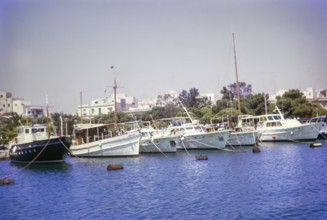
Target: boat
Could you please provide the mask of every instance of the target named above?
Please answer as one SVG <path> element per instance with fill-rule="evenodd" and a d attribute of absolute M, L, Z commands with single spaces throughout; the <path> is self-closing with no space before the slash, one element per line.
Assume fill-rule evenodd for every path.
<path fill-rule="evenodd" d="M 116 97 L 116 93 L 117 85 L 116 80 L 114 80 L 114 124 L 102 124 L 82 123 L 74 125 L 74 135 L 73 144 L 71 148 L 71 156 L 84 157 L 130 157 L 139 155 L 139 151 L 140 133 L 138 128 L 135 123 L 117 123 Z"/>
<path fill-rule="evenodd" d="M 274 114 L 268 114 L 256 116 L 249 115 L 243 116 L 239 122 L 239 126 L 244 127 L 255 127 L 258 132 L 259 140 L 263 142 L 286 141 L 315 141 L 318 137 L 320 130 L 324 125 L 324 122 L 319 122 L 302 124 L 299 120 L 295 119 L 285 119 L 279 108 L 276 106 L 274 112 L 277 112 Z"/>
<path fill-rule="evenodd" d="M 320 130 L 319 132 L 318 139 L 327 139 L 327 116 L 319 116 L 317 117 L 311 118 L 309 121 L 309 123 L 314 123 L 319 122 L 323 123 L 323 125 Z"/>
<path fill-rule="evenodd" d="M 177 144 L 176 144 L 179 137 L 179 135 L 168 133 L 163 130 L 157 129 L 155 129 L 151 127 L 146 127 L 148 128 L 142 128 L 141 131 L 140 149 L 140 153 L 175 153 L 177 150 Z"/>
<path fill-rule="evenodd" d="M 70 139 L 64 136 L 51 135 L 47 125 L 42 125 L 36 124 L 29 126 L 19 126 L 17 129 L 18 133 L 16 138 L 10 142 L 9 147 L 9 157 L 12 162 L 21 163 L 58 163 L 63 162 L 68 152 L 71 145 Z"/>
<path fill-rule="evenodd" d="M 226 146 L 234 147 L 243 146 L 255 146 L 258 142 L 258 131 L 255 130 L 254 127 L 245 127 L 235 126 L 238 124 L 237 121 L 244 116 L 242 115 L 238 117 L 224 117 L 211 119 L 211 124 L 210 126 L 216 130 L 231 130 Z M 217 122 L 218 120 L 218 123 L 214 123 Z"/>
<path fill-rule="evenodd" d="M 139 148 L 140 134 L 137 129 L 126 130 L 121 127 L 122 124 L 112 125 L 114 124 L 78 124 L 74 126 L 74 137 L 72 143 L 71 150 L 71 156 L 84 157 L 112 157 L 139 156 Z"/>
<path fill-rule="evenodd" d="M 179 135 L 179 138 L 177 142 L 177 148 L 180 149 L 192 150 L 201 149 L 221 149 L 225 148 L 228 138 L 230 134 L 230 130 L 218 130 L 208 129 L 201 125 L 198 120 L 192 120 L 190 123 L 185 121 L 185 118 L 175 118 L 169 120 L 173 120 L 171 121 L 170 126 L 165 131 L 173 135 Z M 160 119 L 163 120 L 168 120 L 166 119 Z"/>

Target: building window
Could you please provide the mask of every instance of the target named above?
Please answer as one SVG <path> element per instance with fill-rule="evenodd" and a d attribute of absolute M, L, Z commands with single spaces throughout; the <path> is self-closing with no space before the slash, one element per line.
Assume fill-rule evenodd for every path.
<path fill-rule="evenodd" d="M 98 109 L 98 114 L 101 115 L 101 108 Z"/>

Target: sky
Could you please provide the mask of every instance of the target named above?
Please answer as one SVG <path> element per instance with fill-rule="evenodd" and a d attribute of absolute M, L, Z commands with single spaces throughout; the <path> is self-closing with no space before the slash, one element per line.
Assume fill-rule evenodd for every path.
<path fill-rule="evenodd" d="M 14 98 L 22 98 L 31 101 L 33 105 L 45 105 L 47 93 L 52 112 L 76 113 L 81 91 L 84 104 L 95 98 L 111 96 L 114 79 L 118 80 L 118 93 L 125 93 L 129 96 L 135 96 L 138 100 L 153 99 L 158 94 L 165 93 L 171 90 L 181 91 L 196 88 L 202 93 L 214 93 L 218 95 L 223 87 L 235 82 L 232 33 L 235 33 L 235 45 L 239 80 L 251 85 L 254 93 L 263 92 L 273 94 L 282 89 L 298 89 L 303 90 L 310 87 L 321 89 L 327 88 L 326 72 L 327 68 L 327 1 L 323 0 L 1 0 L 0 5 L 0 91 L 12 92 Z"/>

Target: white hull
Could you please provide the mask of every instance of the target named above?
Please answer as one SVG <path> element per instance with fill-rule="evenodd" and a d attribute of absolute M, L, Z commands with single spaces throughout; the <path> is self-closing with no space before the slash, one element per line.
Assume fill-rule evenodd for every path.
<path fill-rule="evenodd" d="M 176 139 L 178 138 L 174 137 L 171 137 L 167 136 L 169 137 L 160 137 L 151 139 L 150 137 L 141 138 L 140 145 L 140 153 L 175 153 L 177 149 Z"/>
<path fill-rule="evenodd" d="M 107 138 L 102 140 L 92 142 L 73 146 L 72 145 L 70 149 L 73 156 L 86 157 L 108 157 L 131 156 L 139 156 L 139 145 L 140 135 L 138 131 L 133 132 L 114 137 Z"/>
<path fill-rule="evenodd" d="M 188 134 L 184 134 L 180 139 L 178 142 L 178 149 L 221 149 L 225 148 L 228 138 L 230 134 L 230 131 L 217 131 L 213 132 L 203 132 Z"/>
<path fill-rule="evenodd" d="M 278 141 L 288 141 L 299 140 L 297 141 L 306 140 L 316 140 L 318 136 L 319 132 L 322 126 L 322 123 L 318 122 L 316 123 L 306 124 L 300 125 L 302 126 L 297 126 L 285 128 L 266 128 L 263 130 L 258 129 L 259 139 L 259 140 L 263 142 Z"/>
<path fill-rule="evenodd" d="M 256 131 L 249 131 L 245 132 L 231 132 L 229 138 L 227 142 L 227 146 L 253 146 L 257 143 L 258 139 L 258 132 Z"/>

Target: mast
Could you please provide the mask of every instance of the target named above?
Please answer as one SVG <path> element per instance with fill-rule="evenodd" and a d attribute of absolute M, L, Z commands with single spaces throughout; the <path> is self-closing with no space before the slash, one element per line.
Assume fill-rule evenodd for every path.
<path fill-rule="evenodd" d="M 80 92 L 80 123 L 82 124 L 83 117 L 82 110 L 82 92 Z"/>
<path fill-rule="evenodd" d="M 236 55 L 235 42 L 235 40 L 234 33 L 232 33 L 233 39 L 233 43 L 234 59 L 235 70 L 236 78 L 237 89 L 238 105 L 238 114 L 241 115 L 240 99 L 240 89 L 238 79 L 237 63 Z"/>
<path fill-rule="evenodd" d="M 114 125 L 116 129 L 117 126 L 117 110 L 116 97 L 116 93 L 117 87 L 116 78 L 114 81 L 114 88 L 113 86 L 114 90 Z"/>
<path fill-rule="evenodd" d="M 47 126 L 48 138 L 50 138 L 50 131 L 49 116 L 49 107 L 48 100 L 48 96 L 46 93 L 46 118 Z"/>

